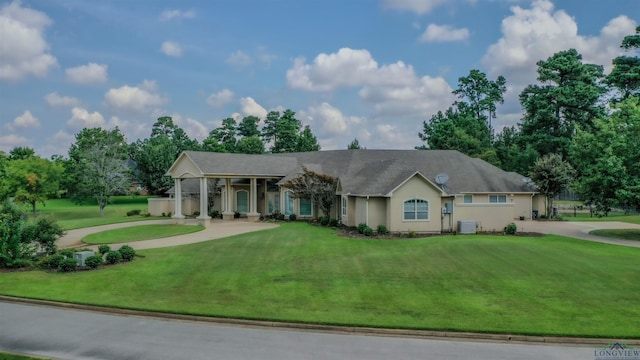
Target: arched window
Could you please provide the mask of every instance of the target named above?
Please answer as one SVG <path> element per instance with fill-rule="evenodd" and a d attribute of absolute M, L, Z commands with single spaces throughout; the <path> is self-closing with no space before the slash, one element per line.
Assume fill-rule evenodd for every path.
<path fill-rule="evenodd" d="M 429 206 L 428 201 L 421 199 L 413 199 L 403 202 L 403 220 L 429 220 Z"/>
<path fill-rule="evenodd" d="M 248 212 L 248 191 L 244 190 L 238 190 L 236 194 L 236 211 L 240 213 L 244 214 Z"/>

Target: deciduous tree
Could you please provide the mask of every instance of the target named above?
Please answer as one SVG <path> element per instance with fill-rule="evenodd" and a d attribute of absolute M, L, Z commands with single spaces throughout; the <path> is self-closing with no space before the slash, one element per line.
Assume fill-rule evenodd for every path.
<path fill-rule="evenodd" d="M 93 197 L 97 202 L 100 212 L 100 216 L 104 216 L 104 210 L 113 195 L 124 194 L 129 191 L 131 172 L 127 165 L 129 159 L 128 152 L 129 148 L 123 135 L 118 128 L 107 130 L 100 128 L 85 129 L 76 135 L 76 141 L 69 150 L 69 177 L 74 185 L 71 190 L 70 196 L 79 201 L 83 201 Z"/>
<path fill-rule="evenodd" d="M 328 175 L 313 171 L 303 166 L 302 173 L 284 183 L 283 186 L 291 190 L 295 198 L 303 198 L 310 199 L 314 205 L 315 203 L 325 216 L 329 216 L 331 208 L 335 200 L 336 195 L 337 179 Z"/>
<path fill-rule="evenodd" d="M 559 154 L 547 154 L 536 161 L 530 175 L 533 182 L 540 193 L 545 196 L 546 212 L 547 216 L 551 216 L 552 212 L 554 197 L 567 187 L 574 179 L 575 171 L 569 163 L 563 160 Z"/>

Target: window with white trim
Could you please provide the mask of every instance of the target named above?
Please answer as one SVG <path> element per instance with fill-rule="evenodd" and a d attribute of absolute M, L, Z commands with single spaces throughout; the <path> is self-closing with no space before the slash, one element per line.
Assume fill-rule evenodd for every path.
<path fill-rule="evenodd" d="M 403 202 L 403 220 L 429 220 L 429 206 L 428 201 L 421 199 L 413 199 Z"/>
<path fill-rule="evenodd" d="M 295 213 L 295 200 L 293 197 L 293 193 L 290 191 L 286 191 L 284 194 L 284 214 L 286 215 L 290 215 Z"/>
<path fill-rule="evenodd" d="M 299 215 L 303 217 L 308 217 L 312 216 L 312 203 L 311 199 L 307 198 L 300 198 L 299 201 Z"/>
<path fill-rule="evenodd" d="M 347 198 L 346 196 L 342 196 L 342 216 L 347 216 Z"/>
<path fill-rule="evenodd" d="M 471 195 L 464 195 L 463 202 L 466 203 L 472 203 L 473 201 L 473 196 Z"/>
<path fill-rule="evenodd" d="M 507 201 L 507 196 L 505 195 L 489 195 L 489 202 L 492 203 L 506 203 Z"/>
<path fill-rule="evenodd" d="M 248 191 L 244 190 L 238 190 L 236 194 L 236 211 L 243 214 L 248 212 Z"/>

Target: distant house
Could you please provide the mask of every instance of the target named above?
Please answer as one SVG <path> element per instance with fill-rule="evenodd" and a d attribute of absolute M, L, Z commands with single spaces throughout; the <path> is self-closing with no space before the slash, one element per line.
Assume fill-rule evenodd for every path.
<path fill-rule="evenodd" d="M 166 173 L 175 180 L 174 197 L 180 201 L 172 201 L 171 208 L 165 208 L 162 212 L 171 212 L 176 220 L 184 219 L 184 214 L 199 213 L 198 219 L 208 222 L 210 196 L 215 196 L 214 209 L 222 213 L 224 219 L 231 219 L 238 213 L 250 219 L 257 219 L 262 215 L 278 212 L 288 215 L 294 214 L 299 218 L 314 218 L 325 215 L 338 219 L 347 227 L 365 223 L 374 228 L 381 224 L 394 232 L 431 233 L 456 230 L 458 226 L 471 224 L 480 231 L 500 230 L 515 219 L 529 219 L 540 205 L 539 195 L 519 174 L 504 171 L 484 161 L 450 150 L 336 150 L 313 152 L 255 155 L 184 151 Z M 295 199 L 289 190 L 282 186 L 285 181 L 301 173 L 304 167 L 338 178 L 335 202 L 330 214 L 320 214 L 318 208 L 308 199 Z M 217 179 L 220 191 L 216 193 L 211 191 L 211 179 Z M 150 201 L 150 212 L 154 214 L 159 211 Z M 188 191 L 193 197 L 185 196 L 185 187 L 191 187 Z"/>

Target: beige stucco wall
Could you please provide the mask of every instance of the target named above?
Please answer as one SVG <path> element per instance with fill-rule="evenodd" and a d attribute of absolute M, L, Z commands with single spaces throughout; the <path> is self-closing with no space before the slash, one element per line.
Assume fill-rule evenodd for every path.
<path fill-rule="evenodd" d="M 171 172 L 173 177 L 179 176 L 181 177 L 190 177 L 189 174 L 192 177 L 197 176 L 201 173 L 196 166 L 194 166 L 192 162 L 186 157 L 181 157 L 175 165 Z M 184 174 L 188 174 L 187 176 Z"/>
<path fill-rule="evenodd" d="M 532 206 L 533 210 L 538 210 L 539 212 L 539 216 L 545 214 L 545 197 L 542 195 L 535 195 L 533 198 L 532 202 Z"/>
<path fill-rule="evenodd" d="M 514 221 L 515 204 L 511 203 L 473 203 L 469 204 L 461 203 L 454 204 L 454 212 L 453 216 L 454 222 L 454 229 L 457 229 L 458 221 L 467 220 L 473 220 L 477 222 L 479 231 L 502 231 L 506 225 Z"/>
<path fill-rule="evenodd" d="M 174 209 L 174 198 L 148 198 L 148 211 L 151 216 L 162 216 L 163 212 L 166 216 L 169 212 L 173 213 Z"/>
<path fill-rule="evenodd" d="M 514 210 L 514 218 L 518 219 L 523 216 L 527 219 L 531 219 L 532 215 L 532 194 L 516 194 L 513 196 Z"/>
<path fill-rule="evenodd" d="M 368 225 L 375 230 L 378 225 L 383 225 L 387 226 L 387 198 L 378 197 L 370 197 L 368 203 L 369 207 L 368 216 Z"/>
<path fill-rule="evenodd" d="M 387 225 L 388 229 L 393 232 L 406 232 L 413 231 L 417 233 L 440 232 L 441 228 L 440 216 L 441 210 L 441 192 L 421 177 L 416 175 L 409 180 L 394 192 L 389 202 L 389 207 L 387 211 L 389 212 L 389 222 Z M 403 220 L 403 203 L 414 198 L 427 200 L 429 204 L 429 220 L 417 220 L 409 221 Z"/>

